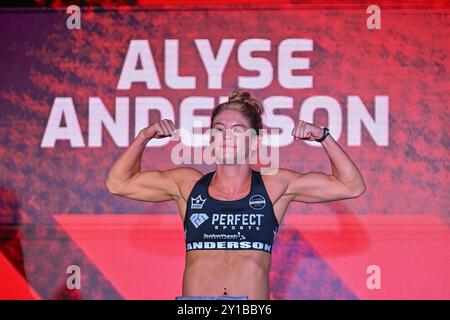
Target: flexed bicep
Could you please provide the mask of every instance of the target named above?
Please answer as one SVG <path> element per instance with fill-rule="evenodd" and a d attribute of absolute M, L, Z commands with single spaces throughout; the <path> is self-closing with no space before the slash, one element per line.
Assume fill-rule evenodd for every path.
<path fill-rule="evenodd" d="M 287 181 L 287 186 L 284 195 L 292 197 L 292 201 L 296 201 L 310 203 L 316 203 L 353 198 L 358 196 L 344 184 L 338 180 L 335 176 L 318 172 L 300 173 L 288 170 L 285 170 L 285 174 Z"/>

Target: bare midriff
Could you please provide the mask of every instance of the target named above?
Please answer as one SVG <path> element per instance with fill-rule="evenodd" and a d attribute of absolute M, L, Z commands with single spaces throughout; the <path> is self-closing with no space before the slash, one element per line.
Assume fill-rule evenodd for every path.
<path fill-rule="evenodd" d="M 183 296 L 220 296 L 224 295 L 233 296 L 248 296 L 249 299 L 269 299 L 269 278 L 271 258 L 271 254 L 263 251 L 253 250 L 193 250 L 186 253 L 186 265 L 183 280 Z"/>

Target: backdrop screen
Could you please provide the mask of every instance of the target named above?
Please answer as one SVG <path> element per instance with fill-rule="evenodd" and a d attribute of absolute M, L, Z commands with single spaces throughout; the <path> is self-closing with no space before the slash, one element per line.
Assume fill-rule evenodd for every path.
<path fill-rule="evenodd" d="M 449 202 L 449 61 L 450 7 L 444 3 L 397 5 L 381 0 L 375 8 L 355 2 L 290 5 L 288 1 L 259 4 L 230 2 L 183 5 L 139 5 L 139 1 L 130 6 L 86 6 L 67 11 L 67 6 L 0 8 L 0 250 L 0 299 L 172 299 L 181 294 L 185 249 L 182 221 L 175 202 L 142 202 L 113 195 L 105 189 L 106 176 L 113 163 L 126 150 L 141 129 L 158 120 L 169 119 L 187 132 L 209 128 L 211 110 L 237 88 L 248 90 L 265 104 L 264 128 L 279 130 L 278 167 L 299 171 L 331 173 L 330 162 L 321 144 L 294 140 L 290 132 L 299 119 L 330 128 L 331 134 L 359 167 L 368 189 L 360 198 L 316 204 L 291 202 L 273 247 L 271 276 L 271 299 L 450 299 Z M 181 164 L 174 160 L 175 141 L 162 139 L 149 142 L 143 154 L 141 170 L 164 170 L 183 165 L 193 167 L 205 173 L 215 170 L 215 166 L 185 158 Z M 195 148 L 194 139 L 185 139 L 182 144 Z M 257 164 L 254 168 L 275 165 L 275 154 L 271 163 Z M 71 276 L 81 276 L 74 290 Z"/>

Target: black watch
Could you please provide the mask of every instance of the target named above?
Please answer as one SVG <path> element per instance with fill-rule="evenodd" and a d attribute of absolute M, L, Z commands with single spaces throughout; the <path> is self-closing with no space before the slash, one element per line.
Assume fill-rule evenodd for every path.
<path fill-rule="evenodd" d="M 321 138 L 317 139 L 314 140 L 317 142 L 323 142 L 326 138 L 329 134 L 330 135 L 329 129 L 326 126 L 325 128 L 324 126 L 323 131 L 324 132 Z"/>

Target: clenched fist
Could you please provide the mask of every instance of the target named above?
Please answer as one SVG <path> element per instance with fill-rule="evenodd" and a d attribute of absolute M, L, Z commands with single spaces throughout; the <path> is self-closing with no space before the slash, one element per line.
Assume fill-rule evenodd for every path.
<path fill-rule="evenodd" d="M 306 122 L 302 120 L 299 120 L 294 127 L 291 134 L 293 135 L 295 140 L 302 140 L 313 141 L 317 139 L 321 138 L 324 133 L 324 129 L 314 125 Z"/>
<path fill-rule="evenodd" d="M 171 136 L 175 138 L 177 131 L 177 130 L 174 124 L 171 120 L 167 119 L 162 119 L 162 120 L 154 122 L 154 123 L 147 127 L 141 130 L 140 133 L 145 139 L 150 139 L 155 138 L 159 139 Z"/>

